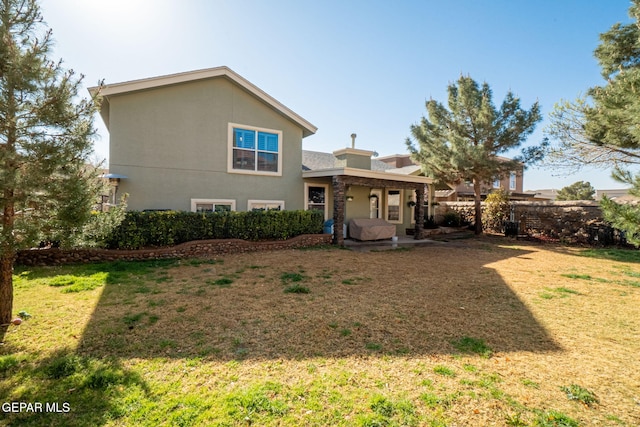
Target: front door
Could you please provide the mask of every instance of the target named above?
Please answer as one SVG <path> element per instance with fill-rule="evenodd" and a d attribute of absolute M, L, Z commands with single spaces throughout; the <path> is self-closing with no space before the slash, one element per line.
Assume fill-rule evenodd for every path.
<path fill-rule="evenodd" d="M 378 189 L 371 190 L 369 198 L 370 202 L 370 218 L 381 218 L 382 216 L 381 206 L 382 190 Z"/>

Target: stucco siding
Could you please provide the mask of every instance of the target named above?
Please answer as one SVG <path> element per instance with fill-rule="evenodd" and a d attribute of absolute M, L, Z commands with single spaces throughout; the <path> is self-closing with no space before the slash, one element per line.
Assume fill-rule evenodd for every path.
<path fill-rule="evenodd" d="M 110 172 L 128 176 L 121 182 L 118 192 L 130 194 L 128 202 L 130 209 L 165 209 L 190 210 L 190 199 L 235 199 L 237 210 L 246 210 L 248 199 L 285 201 L 285 209 L 303 209 L 304 202 L 300 195 L 304 192 L 300 166 L 302 159 L 302 129 L 294 123 L 226 78 L 214 78 L 119 95 L 110 97 Z M 227 173 L 229 123 L 282 131 L 282 176 L 273 176 Z"/>
<path fill-rule="evenodd" d="M 370 214 L 370 210 L 369 199 L 370 189 L 366 187 L 356 186 L 351 186 L 349 190 L 346 193 L 347 196 L 353 196 L 353 201 L 346 201 L 345 216 L 345 222 L 348 224 L 351 219 L 369 218 Z"/>

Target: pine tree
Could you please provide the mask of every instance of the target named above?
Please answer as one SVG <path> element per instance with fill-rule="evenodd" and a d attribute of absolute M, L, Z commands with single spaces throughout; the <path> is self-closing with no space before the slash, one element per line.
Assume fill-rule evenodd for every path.
<path fill-rule="evenodd" d="M 94 100 L 78 99 L 78 92 L 81 87 L 82 76 L 77 77 L 72 70 L 64 70 L 62 63 L 49 60 L 52 42 L 52 32 L 45 27 L 37 0 L 0 0 L 0 250 L 0 324 L 6 326 L 11 321 L 13 300 L 12 274 L 15 257 L 18 250 L 32 246 L 43 239 L 65 242 L 67 238 L 78 232 L 90 214 L 91 207 L 95 200 L 95 181 L 91 168 L 86 167 L 92 150 L 93 118 L 96 107 Z"/>
<path fill-rule="evenodd" d="M 428 117 L 423 117 L 420 123 L 411 126 L 411 135 L 418 144 L 417 148 L 411 138 L 407 138 L 406 143 L 413 159 L 420 163 L 425 174 L 447 184 L 458 184 L 464 181 L 473 182 L 475 207 L 475 234 L 482 234 L 481 191 L 483 183 L 490 182 L 520 168 L 521 164 L 539 160 L 543 154 L 544 142 L 538 147 L 531 147 L 522 151 L 522 156 L 509 160 L 497 157 L 510 150 L 520 147 L 541 119 L 540 108 L 537 102 L 528 111 L 521 108 L 519 98 L 508 92 L 499 110 L 495 108 L 492 99 L 492 92 L 487 82 L 480 86 L 469 76 L 461 76 L 456 83 L 448 86 L 448 108 L 433 99 L 426 102 Z"/>
<path fill-rule="evenodd" d="M 640 0 L 634 0 L 629 10 L 629 15 L 635 22 L 624 25 L 617 23 L 608 31 L 600 35 L 600 43 L 594 52 L 606 81 L 606 85 L 589 88 L 587 96 L 572 102 L 562 101 L 554 110 L 547 132 L 557 143 L 550 153 L 551 166 L 565 166 L 575 170 L 587 165 L 613 169 L 613 178 L 631 186 L 630 194 L 640 196 L 640 175 L 634 176 L 628 168 L 637 168 L 640 162 Z M 640 206 L 620 205 L 604 198 L 602 204 L 604 215 L 614 226 L 627 232 L 627 240 L 640 245 Z"/>
<path fill-rule="evenodd" d="M 560 201 L 581 200 L 594 200 L 595 189 L 593 187 L 590 182 L 578 181 L 570 185 L 563 187 L 557 194 L 556 200 Z"/>

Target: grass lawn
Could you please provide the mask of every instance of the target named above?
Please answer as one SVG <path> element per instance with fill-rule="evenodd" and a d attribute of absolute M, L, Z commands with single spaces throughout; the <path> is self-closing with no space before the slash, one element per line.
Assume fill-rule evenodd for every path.
<path fill-rule="evenodd" d="M 21 326 L 11 326 L 0 349 L 0 425 L 51 426 L 194 426 L 623 426 L 640 426 L 640 251 L 594 250 L 536 245 L 492 236 L 401 250 L 361 252 L 331 248 L 231 255 L 216 259 L 101 264 L 16 270 L 14 309 L 32 315 Z"/>

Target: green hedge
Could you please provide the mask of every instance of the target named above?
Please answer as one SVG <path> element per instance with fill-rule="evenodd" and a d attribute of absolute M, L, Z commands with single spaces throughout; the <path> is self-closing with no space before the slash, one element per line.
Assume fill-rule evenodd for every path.
<path fill-rule="evenodd" d="M 230 212 L 200 213 L 173 211 L 144 212 L 128 211 L 123 221 L 106 240 L 106 247 L 113 249 L 137 249 L 145 247 L 157 247 L 173 245 L 195 240 L 216 239 L 228 239 L 232 238 L 255 241 L 264 240 L 283 240 L 303 234 L 322 234 L 323 214 L 319 211 L 272 211 Z"/>

